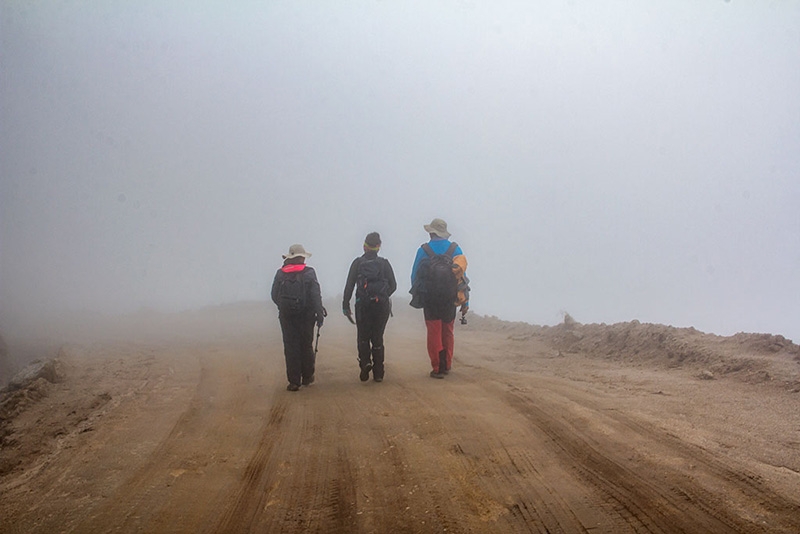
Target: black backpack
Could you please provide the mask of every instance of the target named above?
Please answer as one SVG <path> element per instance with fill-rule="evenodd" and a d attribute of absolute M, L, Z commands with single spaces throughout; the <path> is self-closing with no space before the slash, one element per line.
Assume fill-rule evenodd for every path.
<path fill-rule="evenodd" d="M 411 289 L 412 297 L 411 305 L 416 308 L 444 305 L 455 304 L 458 292 L 458 282 L 453 271 L 453 256 L 458 244 L 452 242 L 444 254 L 436 254 L 426 242 L 421 246 L 427 256 L 420 261 L 414 284 Z"/>
<path fill-rule="evenodd" d="M 364 258 L 360 259 L 357 269 L 356 290 L 356 297 L 357 301 L 372 301 L 376 302 L 388 299 L 388 282 L 383 274 L 383 265 L 380 258 L 377 257 L 373 258 Z"/>
<path fill-rule="evenodd" d="M 280 314 L 293 315 L 301 313 L 307 308 L 307 302 L 306 289 L 304 279 L 304 271 L 290 273 L 285 273 L 278 290 L 278 306 Z"/>

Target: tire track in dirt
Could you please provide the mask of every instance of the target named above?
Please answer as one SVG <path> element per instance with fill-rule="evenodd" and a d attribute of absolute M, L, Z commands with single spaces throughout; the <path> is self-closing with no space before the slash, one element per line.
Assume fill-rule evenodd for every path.
<path fill-rule="evenodd" d="M 76 527 L 78 532 L 102 530 L 102 525 L 114 525 L 114 529 L 123 531 L 198 530 L 205 521 L 204 514 L 186 514 L 185 487 L 201 481 L 209 470 L 214 470 L 216 464 L 225 463 L 230 453 L 230 445 L 223 440 L 241 431 L 238 426 L 236 416 L 244 411 L 248 401 L 252 399 L 251 390 L 241 385 L 248 380 L 240 372 L 228 369 L 222 356 L 202 357 L 202 366 L 195 392 L 183 413 L 179 416 L 170 432 L 148 457 L 147 461 L 95 511 L 89 515 L 86 522 Z M 211 514 L 215 508 L 213 501 L 214 491 L 200 484 L 188 490 L 197 509 Z"/>
<path fill-rule="evenodd" d="M 623 443 L 598 441 L 578 425 L 571 424 L 564 419 L 564 404 L 556 406 L 538 396 L 523 392 L 512 386 L 502 386 L 502 381 L 494 378 L 487 381 L 491 388 L 549 438 L 549 449 L 557 455 L 565 465 L 571 465 L 579 476 L 598 490 L 615 511 L 637 530 L 652 532 L 739 532 L 770 531 L 797 532 L 800 527 L 797 504 L 789 501 L 762 485 L 746 474 L 734 471 L 722 462 L 656 429 L 648 428 L 616 412 L 612 418 L 594 409 L 592 416 L 600 419 L 611 420 L 624 428 L 620 432 L 640 446 L 664 453 L 664 457 L 681 459 L 682 463 L 703 467 L 691 479 L 682 472 L 663 465 L 656 465 L 639 459 L 635 462 L 626 460 L 622 452 L 635 456 L 635 450 Z M 751 507 L 762 512 L 756 517 L 742 517 L 730 502 L 732 492 L 743 494 Z M 695 482 L 702 476 L 712 479 L 709 483 L 717 488 L 724 487 L 724 491 L 711 492 Z M 481 376 L 492 376 L 492 371 L 481 369 Z M 639 472 L 646 472 L 650 476 L 641 476 Z"/>
<path fill-rule="evenodd" d="M 505 499 L 498 499 L 521 523 L 514 525 L 504 513 L 497 517 L 496 524 L 507 524 L 512 531 L 612 531 L 683 532 L 712 531 L 717 532 L 798 531 L 798 506 L 761 484 L 757 479 L 662 431 L 643 425 L 619 412 L 612 412 L 612 417 L 597 408 L 590 395 L 562 380 L 543 380 L 528 373 L 526 390 L 544 390 L 545 395 L 524 392 L 508 383 L 515 378 L 477 366 L 462 366 L 457 360 L 458 370 L 468 368 L 468 372 L 452 374 L 446 381 L 450 387 L 462 380 L 480 389 L 453 396 L 454 404 L 463 404 L 463 399 L 484 396 L 501 400 L 527 421 L 530 441 L 521 447 L 499 435 L 494 443 L 482 435 L 504 429 L 518 430 L 506 415 L 506 423 L 495 428 L 489 420 L 474 433 L 482 439 L 455 443 L 451 451 L 472 458 L 468 471 L 487 475 L 477 477 L 487 497 L 505 494 Z M 456 410 L 441 410 L 438 417 L 442 440 L 462 434 L 469 440 L 469 427 L 456 428 L 449 422 L 461 412 L 470 410 L 471 406 L 461 406 Z M 580 428 L 581 418 L 602 420 L 607 427 L 612 421 L 617 435 L 607 436 L 596 428 Z M 665 465 L 641 457 L 625 440 L 665 455 Z M 547 390 L 556 384 L 574 398 L 553 402 Z M 580 403 L 580 413 L 572 413 L 570 404 Z M 435 440 L 439 430 L 425 436 L 425 440 Z M 487 402 L 479 410 L 494 410 Z M 690 466 L 694 471 L 690 476 L 684 466 Z M 507 459 L 497 452 L 502 447 Z"/>
<path fill-rule="evenodd" d="M 283 420 L 287 406 L 284 398 L 273 405 L 266 423 L 263 428 L 256 452 L 251 458 L 244 471 L 242 483 L 236 491 L 232 500 L 227 506 L 219 523 L 210 531 L 223 533 L 250 531 L 260 512 L 268 495 L 267 478 L 263 476 Z"/>
<path fill-rule="evenodd" d="M 486 395 L 481 384 L 451 374 L 446 385 L 432 384 L 417 392 L 418 402 L 414 410 L 423 414 L 413 427 L 432 450 L 427 454 L 438 455 L 440 468 L 418 472 L 420 484 L 427 487 L 428 499 L 444 505 L 435 506 L 437 526 L 448 532 L 496 531 L 513 532 L 582 532 L 584 528 L 577 514 L 558 491 L 551 488 L 546 477 L 536 466 L 548 461 L 529 449 L 536 450 L 536 436 L 530 434 L 522 420 L 471 417 L 489 404 L 497 402 Z M 569 475 L 561 470 L 558 475 L 562 478 Z M 444 477 L 450 483 L 441 484 Z M 503 434 L 514 436 L 508 440 Z"/>
<path fill-rule="evenodd" d="M 419 435 L 408 429 L 435 412 L 424 406 L 426 399 L 407 389 L 399 381 L 378 386 L 373 391 L 363 390 L 357 393 L 371 396 L 367 402 L 352 393 L 359 385 L 339 385 L 323 392 L 321 388 L 304 392 L 306 397 L 284 397 L 286 404 L 280 428 L 265 429 L 264 435 L 278 435 L 274 442 L 265 437 L 251 461 L 244 480 L 237 497 L 214 532 L 258 531 L 277 532 L 425 532 L 433 531 L 468 532 L 463 526 L 464 520 L 453 500 L 457 487 L 468 488 L 466 483 L 454 487 L 449 481 L 448 461 L 442 464 L 438 454 L 416 452 L 421 442 Z M 476 494 L 475 501 L 480 502 L 481 496 Z M 466 480 L 459 472 L 458 478 Z"/>
<path fill-rule="evenodd" d="M 790 501 L 784 496 L 767 487 L 760 476 L 740 467 L 735 468 L 721 460 L 702 447 L 684 442 L 675 436 L 648 424 L 631 419 L 616 411 L 606 413 L 608 418 L 618 424 L 633 435 L 644 436 L 655 436 L 658 444 L 663 446 L 659 455 L 673 465 L 680 461 L 684 465 L 691 465 L 692 479 L 697 482 L 690 487 L 691 491 L 683 486 L 673 488 L 673 492 L 679 497 L 693 501 L 712 515 L 719 515 L 719 509 L 729 508 L 743 510 L 747 507 L 749 514 L 760 523 L 765 525 L 769 524 L 771 530 L 784 528 L 789 532 L 800 532 L 800 504 Z M 724 494 L 724 503 L 717 491 L 710 491 L 707 487 L 719 488 L 718 478 L 731 485 Z M 686 475 L 678 474 L 685 479 Z"/>
<path fill-rule="evenodd" d="M 526 418 L 517 415 L 515 422 L 504 417 L 509 407 L 475 381 L 465 381 L 457 372 L 444 381 L 432 381 L 423 374 L 413 372 L 393 375 L 391 380 L 381 385 L 382 395 L 365 402 L 374 402 L 372 414 L 386 412 L 387 416 L 374 419 L 374 427 L 378 429 L 375 441 L 383 446 L 389 443 L 394 469 L 390 472 L 385 459 L 378 469 L 384 478 L 400 480 L 382 518 L 376 517 L 368 503 L 359 502 L 360 531 L 377 532 L 389 531 L 420 532 L 442 531 L 451 532 L 579 532 L 584 530 L 582 520 L 593 517 L 591 505 L 602 506 L 600 498 L 581 488 L 584 484 L 558 464 L 557 477 L 575 479 L 568 492 L 562 493 L 559 488 L 548 486 L 547 477 L 552 472 L 538 473 L 536 466 L 542 462 L 557 465 L 554 459 L 541 458 L 528 449 L 544 448 L 530 431 L 530 425 Z M 587 521 L 593 525 L 624 525 L 624 520 L 620 517 L 617 521 Z M 363 469 L 358 469 L 359 492 L 363 492 L 366 483 Z M 391 500 L 406 495 L 405 507 Z M 374 525 L 387 525 L 382 529 L 366 529 Z M 420 368 L 419 362 L 412 364 L 412 369 Z M 633 529 L 614 529 L 621 532 Z"/>
<path fill-rule="evenodd" d="M 735 532 L 731 525 L 713 516 L 707 517 L 703 508 L 693 511 L 688 509 L 694 504 L 686 499 L 676 499 L 672 490 L 662 491 L 630 469 L 608 457 L 605 452 L 596 448 L 587 440 L 577 436 L 572 429 L 567 430 L 543 411 L 528 403 L 511 401 L 512 405 L 528 416 L 533 424 L 551 438 L 554 449 L 563 453 L 566 463 L 571 464 L 582 477 L 615 502 L 614 508 L 637 530 L 652 532 L 689 532 L 698 530 L 712 532 Z"/>
<path fill-rule="evenodd" d="M 351 532 L 355 523 L 355 484 L 348 451 L 347 443 L 335 444 L 337 429 L 343 418 L 335 399 L 321 399 L 314 390 L 305 392 L 305 399 L 289 392 L 283 395 L 295 395 L 291 400 L 285 399 L 286 406 L 283 425 L 268 450 L 260 450 L 257 454 L 264 457 L 263 468 L 260 472 L 258 483 L 252 486 L 259 494 L 250 498 L 258 505 L 249 507 L 251 513 L 247 522 L 231 523 L 231 529 L 222 532 L 260 531 L 271 532 Z"/>

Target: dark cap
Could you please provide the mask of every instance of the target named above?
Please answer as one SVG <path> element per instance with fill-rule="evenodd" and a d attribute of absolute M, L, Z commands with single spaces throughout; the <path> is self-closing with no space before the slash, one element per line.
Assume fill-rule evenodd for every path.
<path fill-rule="evenodd" d="M 365 244 L 370 247 L 377 247 L 381 245 L 381 239 L 379 233 L 375 232 L 372 232 L 366 235 Z"/>

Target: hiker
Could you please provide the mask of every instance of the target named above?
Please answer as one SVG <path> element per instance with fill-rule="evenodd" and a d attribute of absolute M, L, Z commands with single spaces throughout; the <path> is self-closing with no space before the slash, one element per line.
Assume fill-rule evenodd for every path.
<path fill-rule="evenodd" d="M 344 315 L 353 322 L 350 301 L 355 287 L 355 323 L 357 327 L 357 347 L 360 372 L 359 378 L 363 382 L 368 380 L 372 370 L 374 382 L 382 382 L 385 374 L 384 364 L 385 352 L 383 336 L 391 311 L 391 303 L 390 296 L 395 292 L 397 285 L 393 270 L 388 260 L 378 256 L 381 244 L 380 234 L 373 232 L 366 236 L 363 246 L 363 255 L 356 258 L 351 264 L 344 289 L 342 309 Z"/>
<path fill-rule="evenodd" d="M 271 297 L 279 309 L 279 319 L 283 340 L 288 383 L 287 391 L 298 391 L 301 385 L 308 386 L 314 382 L 315 360 L 315 353 L 313 348 L 314 326 L 321 328 L 326 314 L 322 304 L 320 286 L 313 268 L 304 263 L 311 255 L 301 244 L 292 244 L 287 255 L 282 255 L 284 260 L 282 268 L 276 272 L 271 291 Z"/>
<path fill-rule="evenodd" d="M 454 345 L 454 325 L 457 304 L 462 304 L 462 317 L 463 321 L 469 304 L 464 301 L 464 291 L 459 289 L 459 282 L 464 283 L 467 260 L 458 244 L 450 241 L 446 222 L 439 218 L 435 218 L 423 228 L 429 233 L 430 241 L 420 246 L 416 254 L 411 274 L 412 288 L 412 307 L 422 307 L 427 331 L 427 348 L 432 368 L 431 377 L 441 379 L 451 371 Z"/>

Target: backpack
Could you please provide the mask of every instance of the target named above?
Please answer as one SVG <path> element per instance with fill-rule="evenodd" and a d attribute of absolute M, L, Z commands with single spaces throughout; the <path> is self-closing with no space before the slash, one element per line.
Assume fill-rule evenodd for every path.
<path fill-rule="evenodd" d="M 281 314 L 294 315 L 301 313 L 306 309 L 307 305 L 306 287 L 304 281 L 304 271 L 290 273 L 286 273 L 280 283 L 278 291 L 278 309 Z"/>
<path fill-rule="evenodd" d="M 388 282 L 383 275 L 383 266 L 379 257 L 373 258 L 362 258 L 359 262 L 357 269 L 356 290 L 356 301 L 382 301 L 388 298 Z"/>
<path fill-rule="evenodd" d="M 452 242 L 446 252 L 442 254 L 436 254 L 426 242 L 421 247 L 427 256 L 422 259 L 419 264 L 414 284 L 411 290 L 412 296 L 411 305 L 416 308 L 420 308 L 430 306 L 455 304 L 458 297 L 458 282 L 453 267 L 453 255 L 458 245 Z"/>

